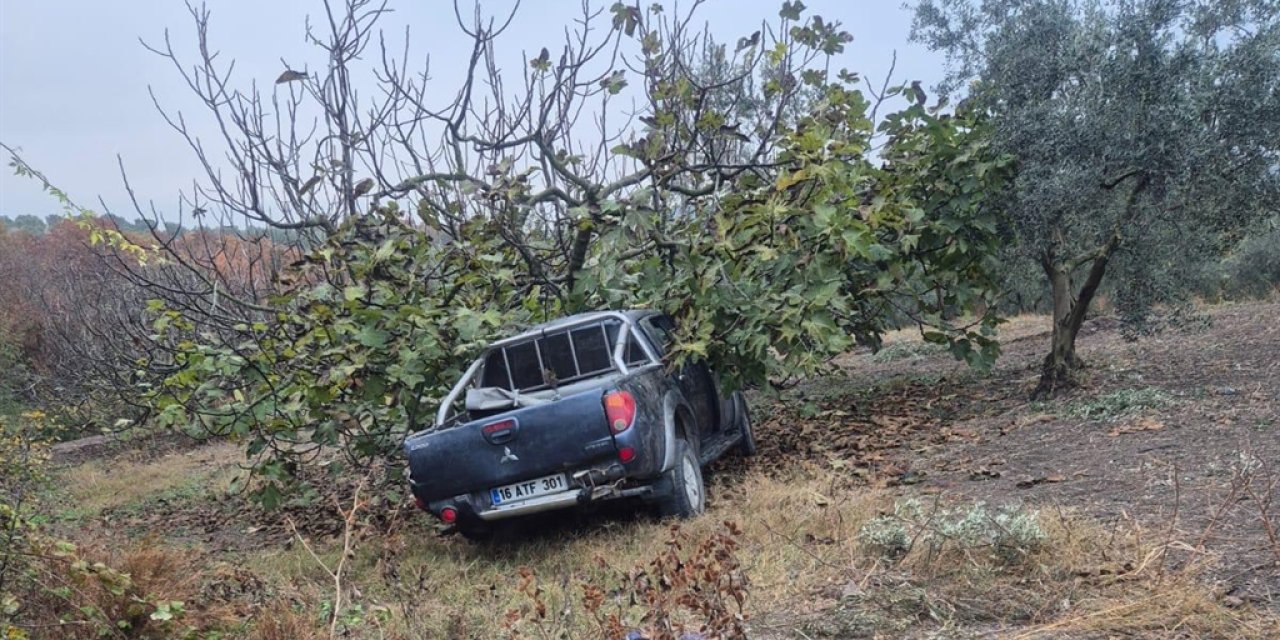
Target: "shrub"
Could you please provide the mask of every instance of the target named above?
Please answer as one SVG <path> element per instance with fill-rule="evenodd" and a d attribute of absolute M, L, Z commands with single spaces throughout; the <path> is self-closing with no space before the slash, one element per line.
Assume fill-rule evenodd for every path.
<path fill-rule="evenodd" d="M 1135 389 L 1126 389 L 1099 396 L 1092 399 L 1074 404 L 1068 408 L 1068 414 L 1075 417 L 1093 421 L 1109 421 L 1168 404 L 1170 397 L 1165 391 L 1152 387 Z"/>
<path fill-rule="evenodd" d="M 993 513 L 981 502 L 962 508 L 943 508 L 927 509 L 917 500 L 913 498 L 896 503 L 892 514 L 883 514 L 865 523 L 859 531 L 858 538 L 867 549 L 892 558 L 902 558 L 916 549 L 923 549 L 931 558 L 953 551 L 968 555 L 985 551 L 997 564 L 1010 565 L 1019 563 L 1032 554 L 1042 550 L 1049 536 L 1041 525 L 1038 512 L 1010 506 L 1003 507 Z"/>
<path fill-rule="evenodd" d="M 68 638 L 164 638 L 188 636 L 194 623 L 204 627 L 211 621 L 199 615 L 191 616 L 186 603 L 197 600 L 199 573 L 191 570 L 184 554 L 145 541 L 122 548 L 80 547 L 51 534 L 43 527 L 42 506 L 36 498 L 47 481 L 48 441 L 40 437 L 44 415 L 33 411 L 20 417 L 0 416 L 0 460 L 4 460 L 4 473 L 0 475 L 0 606 L 6 621 L 0 624 L 0 637 L 16 640 L 37 636 Z"/>
<path fill-rule="evenodd" d="M 1266 221 L 1229 248 L 1225 254 L 1201 267 L 1197 285 L 1197 293 L 1204 299 L 1213 302 L 1224 300 L 1266 299 L 1280 290 L 1280 216 Z"/>
<path fill-rule="evenodd" d="M 1265 298 L 1275 293 L 1280 286 L 1280 220 L 1273 220 L 1270 230 L 1248 236 L 1241 242 L 1227 259 L 1223 261 L 1221 272 L 1223 294 L 1229 298 Z"/>

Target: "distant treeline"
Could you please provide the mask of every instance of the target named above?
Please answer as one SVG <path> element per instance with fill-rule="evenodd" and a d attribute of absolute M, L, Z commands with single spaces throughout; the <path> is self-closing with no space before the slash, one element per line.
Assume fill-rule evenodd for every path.
<path fill-rule="evenodd" d="M 15 406 L 47 406 L 63 424 L 99 428 L 144 411 L 128 396 L 114 392 L 136 382 L 139 360 L 163 358 L 167 346 L 154 340 L 156 314 L 150 311 L 150 301 L 163 292 L 193 300 L 211 285 L 183 268 L 184 264 L 198 264 L 205 277 L 217 277 L 219 296 L 258 302 L 274 291 L 281 270 L 298 255 L 295 245 L 273 241 L 273 236 L 285 234 L 235 228 L 181 229 L 175 224 L 153 234 L 144 222 L 123 225 L 119 219 L 20 216 L 12 219 L 0 217 L 0 412 Z M 149 261 L 131 252 L 114 253 L 107 244 L 91 242 L 95 233 L 115 226 L 127 240 L 142 246 L 165 244 L 167 260 Z"/>
<path fill-rule="evenodd" d="M 42 217 L 30 214 L 12 216 L 0 215 L 0 230 L 22 232 L 37 236 L 43 236 L 57 226 L 65 217 L 58 215 L 50 215 Z M 223 235 L 232 235 L 255 238 L 264 236 L 277 243 L 292 243 L 297 235 L 288 230 L 251 226 L 245 227 L 200 225 L 202 231 Z M 134 235 L 149 235 L 153 233 L 151 224 L 140 218 L 130 221 L 123 217 L 112 214 L 101 216 L 123 233 Z M 156 232 L 163 237 L 174 237 L 192 231 L 194 227 L 184 226 L 173 222 L 162 221 L 154 223 Z"/>

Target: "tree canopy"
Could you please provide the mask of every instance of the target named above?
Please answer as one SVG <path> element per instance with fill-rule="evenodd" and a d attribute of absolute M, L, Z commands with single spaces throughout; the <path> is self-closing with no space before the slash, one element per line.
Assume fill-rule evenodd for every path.
<path fill-rule="evenodd" d="M 998 233 L 993 196 L 1001 192 L 1010 164 L 991 144 L 982 112 L 930 106 L 915 86 L 866 95 L 856 74 L 828 68 L 850 37 L 841 27 L 789 1 L 757 31 L 726 45 L 693 28 L 697 7 L 677 16 L 660 5 L 589 7 L 562 43 L 527 55 L 523 69 L 503 75 L 492 61 L 511 14 L 456 16 L 473 43 L 463 87 L 443 93 L 396 55 L 375 28 L 386 7 L 366 0 L 348 0 L 308 35 L 320 54 L 312 64 L 291 63 L 268 94 L 234 89 L 230 63 L 210 53 L 211 15 L 195 8 L 196 63 L 187 63 L 169 38 L 152 50 L 172 60 L 225 133 L 226 169 L 188 129 L 189 116 L 164 113 L 209 172 L 185 195 L 184 225 L 166 231 L 157 212 L 138 209 L 148 235 L 95 232 L 114 270 L 147 296 L 151 328 L 125 393 L 139 392 L 163 424 L 242 438 L 265 481 L 257 486 L 263 502 L 276 503 L 309 461 L 330 450 L 361 466 L 395 451 L 406 432 L 421 427 L 466 363 L 488 339 L 526 323 L 585 309 L 640 306 L 666 310 L 680 321 L 674 360 L 705 358 L 733 385 L 782 385 L 821 370 L 857 340 L 875 345 L 884 331 L 908 322 L 974 365 L 988 365 L 998 352 L 993 336 Z M 250 225 L 288 233 L 289 247 L 247 237 L 255 251 L 230 250 L 227 244 Z M 353 78 L 373 76 L 378 90 L 362 92 Z M 18 170 L 44 178 L 17 159 Z"/>
<path fill-rule="evenodd" d="M 943 90 L 966 93 L 966 100 L 989 114 L 996 148 L 1017 157 L 1017 178 L 1005 205 L 1008 233 L 1016 239 L 1015 259 L 1032 262 L 1042 271 L 1052 293 L 1055 337 L 1041 378 L 1040 394 L 1070 383 L 1072 370 L 1081 363 L 1074 350 L 1074 338 L 1106 274 L 1115 280 L 1109 292 L 1128 327 L 1149 325 L 1154 306 L 1184 300 L 1201 261 L 1215 255 L 1247 225 L 1276 211 L 1280 180 L 1280 7 L 1274 1 L 1206 2 L 1182 0 L 1139 0 L 1120 2 L 1097 0 L 925 0 L 917 4 L 913 37 L 947 54 L 951 69 Z"/>

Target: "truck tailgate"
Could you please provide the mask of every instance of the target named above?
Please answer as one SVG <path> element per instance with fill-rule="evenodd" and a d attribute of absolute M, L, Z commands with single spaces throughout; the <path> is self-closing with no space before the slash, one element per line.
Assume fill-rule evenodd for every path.
<path fill-rule="evenodd" d="M 602 403 L 603 389 L 597 388 L 540 405 L 517 409 L 443 430 L 422 432 L 407 439 L 404 445 L 415 495 L 427 501 L 445 498 L 563 471 L 577 470 L 614 457 L 616 453 Z M 503 425 L 487 434 L 484 427 L 514 420 L 516 425 Z"/>

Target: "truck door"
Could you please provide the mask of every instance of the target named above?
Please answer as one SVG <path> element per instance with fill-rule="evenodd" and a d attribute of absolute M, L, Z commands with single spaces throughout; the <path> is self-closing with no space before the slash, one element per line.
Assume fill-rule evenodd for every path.
<path fill-rule="evenodd" d="M 697 361 L 687 361 L 676 373 L 677 382 L 694 415 L 699 439 L 704 439 L 719 429 L 719 409 L 716 388 L 709 369 L 704 362 Z M 671 318 L 664 315 L 646 317 L 641 323 L 665 361 L 672 343 L 675 326 Z"/>

